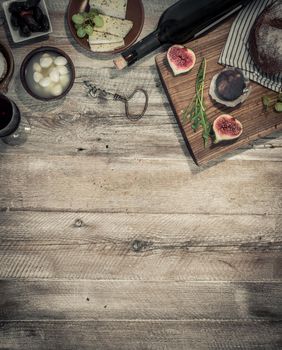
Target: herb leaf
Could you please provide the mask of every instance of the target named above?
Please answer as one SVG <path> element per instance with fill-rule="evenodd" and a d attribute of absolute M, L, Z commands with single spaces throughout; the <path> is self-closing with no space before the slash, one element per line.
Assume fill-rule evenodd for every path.
<path fill-rule="evenodd" d="M 268 110 L 271 102 L 270 98 L 267 96 L 263 96 L 262 98 L 262 102 L 264 106 L 266 111 Z"/>
<path fill-rule="evenodd" d="M 208 140 L 210 136 L 211 127 L 211 123 L 208 121 L 204 103 L 204 83 L 206 72 L 206 60 L 207 59 L 203 58 L 197 75 L 196 82 L 196 93 L 192 101 L 184 110 L 182 114 L 182 118 L 184 122 L 188 120 L 188 116 L 191 123 L 191 128 L 195 131 L 201 126 L 203 130 L 202 135 L 204 142 L 204 146 L 206 147 L 208 143 Z"/>
<path fill-rule="evenodd" d="M 274 107 L 276 112 L 277 112 L 281 113 L 282 111 L 282 102 L 277 102 Z"/>

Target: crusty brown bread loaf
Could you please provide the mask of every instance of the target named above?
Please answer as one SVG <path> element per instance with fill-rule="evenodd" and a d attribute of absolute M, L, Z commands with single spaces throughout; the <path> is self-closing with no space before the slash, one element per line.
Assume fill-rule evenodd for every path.
<path fill-rule="evenodd" d="M 250 53 L 254 62 L 263 72 L 271 74 L 282 73 L 282 0 L 278 0 L 264 10 L 256 20 L 250 34 L 249 41 Z"/>

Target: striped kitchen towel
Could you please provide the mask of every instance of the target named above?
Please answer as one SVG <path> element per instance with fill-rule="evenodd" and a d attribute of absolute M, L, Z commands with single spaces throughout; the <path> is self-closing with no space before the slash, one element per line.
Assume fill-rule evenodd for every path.
<path fill-rule="evenodd" d="M 248 78 L 272 90 L 279 92 L 282 88 L 282 73 L 274 75 L 271 75 L 264 73 L 255 66 L 249 53 L 248 40 L 251 29 L 257 17 L 263 10 L 266 6 L 274 2 L 273 0 L 257 0 L 253 1 L 242 10 L 234 21 L 231 28 L 227 41 L 219 59 L 219 63 L 228 66 L 240 68 Z"/>

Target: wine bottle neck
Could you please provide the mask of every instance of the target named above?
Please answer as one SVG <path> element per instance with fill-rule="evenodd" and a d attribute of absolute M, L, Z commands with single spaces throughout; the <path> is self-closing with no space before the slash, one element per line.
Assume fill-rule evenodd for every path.
<path fill-rule="evenodd" d="M 161 46 L 162 44 L 159 39 L 159 35 L 158 30 L 156 30 L 138 42 L 129 49 L 122 53 L 123 58 L 126 60 L 128 66 L 132 65 L 134 63 L 141 58 L 145 56 Z"/>

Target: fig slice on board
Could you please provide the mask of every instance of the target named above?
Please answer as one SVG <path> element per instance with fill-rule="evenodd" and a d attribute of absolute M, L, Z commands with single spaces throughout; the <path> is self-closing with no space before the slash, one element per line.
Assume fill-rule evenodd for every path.
<path fill-rule="evenodd" d="M 181 45 L 174 45 L 169 48 L 169 49 L 167 53 L 167 59 L 170 66 L 175 76 L 188 72 L 193 68 L 196 62 L 196 57 L 194 52 L 186 47 Z"/>
<path fill-rule="evenodd" d="M 225 141 L 237 139 L 241 135 L 243 131 L 243 127 L 240 121 L 230 115 L 225 114 L 218 117 L 217 117 L 213 123 L 213 129 L 215 134 L 215 138 L 214 143 L 217 143 L 221 141 Z"/>

